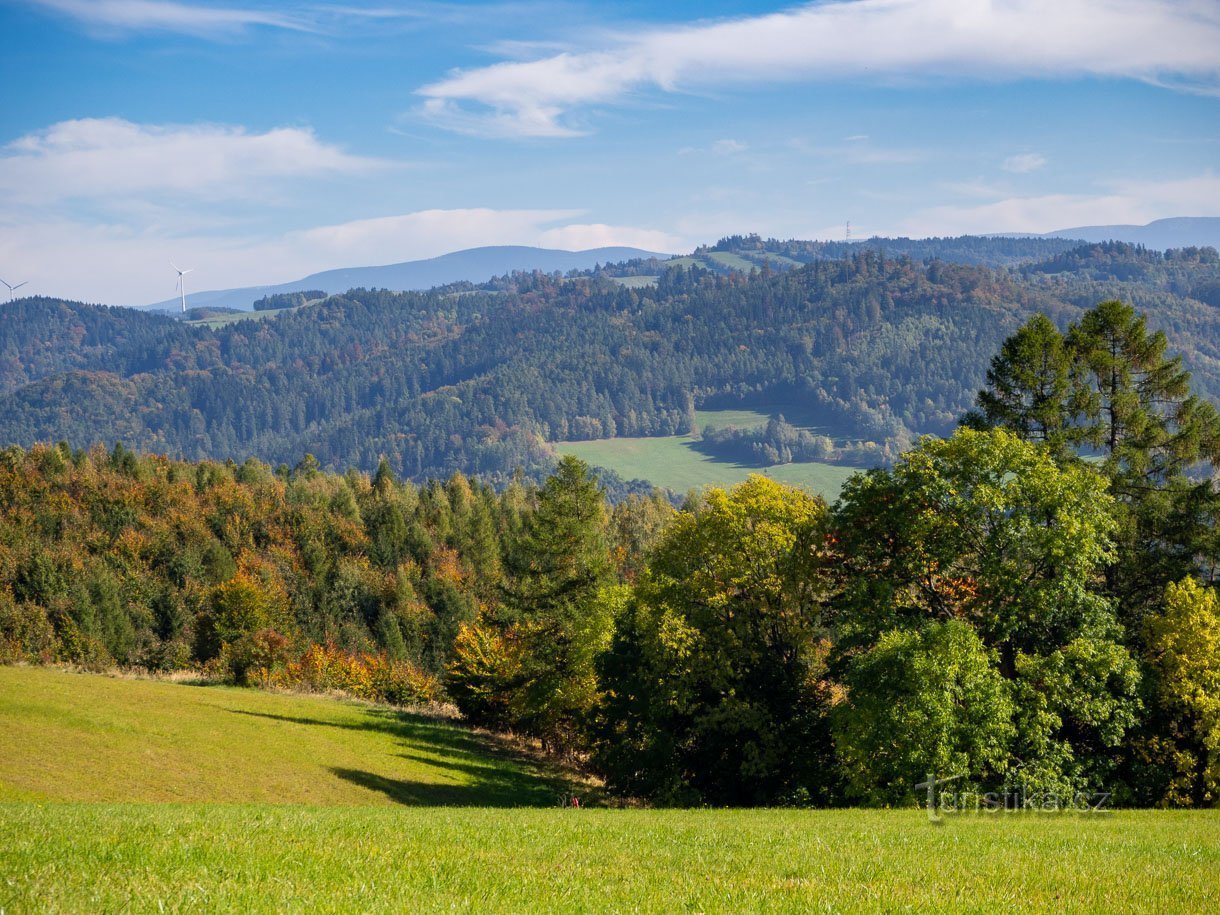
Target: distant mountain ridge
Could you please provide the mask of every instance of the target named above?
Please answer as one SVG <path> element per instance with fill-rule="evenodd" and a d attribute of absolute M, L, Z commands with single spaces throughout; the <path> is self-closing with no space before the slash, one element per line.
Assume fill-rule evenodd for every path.
<path fill-rule="evenodd" d="M 1156 220 L 1145 225 L 1106 225 L 1069 228 L 1041 234 L 1033 237 L 1078 239 L 1089 242 L 1121 241 L 1157 250 L 1176 248 L 1209 246 L 1220 249 L 1220 217 L 1177 217 Z"/>
<path fill-rule="evenodd" d="M 465 284 L 422 291 L 353 290 L 261 322 L 202 326 L 147 312 L 35 298 L 0 305 L 0 445 L 65 440 L 75 447 L 122 442 L 139 450 L 239 462 L 250 456 L 293 467 L 308 452 L 324 467 L 374 469 L 385 456 L 396 473 L 422 481 L 461 471 L 505 483 L 519 468 L 538 473 L 553 459 L 552 442 L 676 435 L 696 429 L 698 409 L 738 409 L 803 418 L 802 426 L 824 430 L 826 441 L 809 440 L 807 451 L 861 464 L 891 460 L 921 433 L 945 434 L 970 407 L 999 344 L 1033 313 L 1045 313 L 1061 327 L 1100 301 L 1117 297 L 1146 313 L 1193 373 L 1196 390 L 1220 403 L 1220 256 L 1211 250 L 1166 254 L 1125 243 L 1072 245 L 1061 239 L 962 238 L 855 245 L 770 241 L 742 235 L 703 248 L 663 269 L 656 261 L 572 276 L 527 272 L 477 286 Z"/>
<path fill-rule="evenodd" d="M 379 266 L 341 268 L 315 273 L 298 280 L 280 284 L 188 293 L 188 307 L 223 307 L 252 310 L 253 302 L 267 295 L 318 289 L 335 294 L 358 288 L 418 291 L 461 281 L 484 282 L 493 277 L 517 271 L 565 272 L 592 268 L 597 264 L 614 263 L 641 258 L 670 256 L 629 247 L 602 247 L 578 252 L 525 246 L 492 246 L 468 249 L 426 259 Z M 145 306 L 143 310 L 178 312 L 179 300 L 175 298 Z"/>

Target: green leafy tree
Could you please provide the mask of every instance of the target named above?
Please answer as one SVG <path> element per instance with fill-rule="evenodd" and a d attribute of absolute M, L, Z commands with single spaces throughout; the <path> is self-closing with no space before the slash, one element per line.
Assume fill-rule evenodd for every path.
<path fill-rule="evenodd" d="M 1097 592 L 1101 571 L 1111 558 L 1112 504 L 1104 478 L 1083 464 L 1058 465 L 1049 451 L 1003 430 L 960 430 L 949 440 L 926 439 L 890 471 L 878 470 L 856 476 L 847 484 L 834 520 L 841 586 L 834 602 L 839 667 L 849 667 L 853 655 L 870 649 L 891 629 L 918 631 L 929 621 L 959 620 L 969 624 L 996 660 L 997 669 L 1026 708 L 1040 710 L 1042 717 L 1016 716 L 1017 734 L 1010 749 L 1045 786 L 1060 787 L 1092 776 L 1089 764 L 1097 748 L 1114 749 L 1133 720 L 1138 672 L 1121 639 L 1111 602 Z M 1073 666 L 1082 676 L 1066 685 L 1048 675 Z M 1104 658 L 1100 667 L 1114 675 L 1093 675 L 1088 658 Z"/>
<path fill-rule="evenodd" d="M 1010 675 L 1017 650 L 1036 650 L 1049 644 L 1064 644 L 1080 632 L 1114 627 L 1111 606 L 1089 588 L 1111 556 L 1112 504 L 1104 479 L 1085 466 L 1058 466 L 1048 451 L 1008 432 L 959 430 L 950 440 L 926 438 L 891 470 L 875 470 L 856 475 L 846 484 L 834 522 L 842 589 L 836 601 L 838 631 L 845 647 L 872 643 L 884 632 L 899 625 L 917 628 L 927 619 L 969 619 Z"/>
<path fill-rule="evenodd" d="M 836 744 L 850 794 L 871 804 L 902 804 L 917 800 L 914 786 L 927 776 L 964 778 L 961 787 L 994 785 L 1005 774 L 1012 761 L 1011 747 L 1016 731 L 1012 721 L 1014 710 L 1010 692 L 987 649 L 971 627 L 960 620 L 927 623 L 918 630 L 896 629 L 884 634 L 871 649 L 853 658 L 844 677 L 850 700 L 838 706 L 834 718 Z"/>
<path fill-rule="evenodd" d="M 606 697 L 594 758 L 613 789 L 662 801 L 730 804 L 825 800 L 833 778 L 824 767 L 830 750 L 825 715 L 829 699 L 822 678 L 827 647 L 817 611 L 821 596 L 819 559 L 825 504 L 808 494 L 755 475 L 728 493 L 714 489 L 667 527 L 620 623 L 612 649 L 601 664 Z"/>

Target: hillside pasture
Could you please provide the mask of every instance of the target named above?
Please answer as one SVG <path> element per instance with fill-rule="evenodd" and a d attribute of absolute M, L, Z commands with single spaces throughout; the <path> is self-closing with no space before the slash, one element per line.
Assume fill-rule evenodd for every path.
<path fill-rule="evenodd" d="M 146 802 L 490 806 L 551 805 L 567 784 L 556 772 L 448 720 L 350 701 L 232 688 L 116 678 L 31 667 L 0 667 L 0 801 Z"/>
<path fill-rule="evenodd" d="M 689 435 L 663 437 L 626 437 L 556 443 L 555 450 L 561 454 L 571 454 L 592 465 L 612 470 L 626 480 L 641 479 L 678 493 L 710 486 L 732 487 L 754 472 L 819 494 L 833 502 L 846 481 L 858 468 L 818 462 L 806 462 L 761 466 L 748 465 L 718 459 L 699 450 L 697 441 Z M 717 427 L 755 428 L 765 425 L 772 416 L 784 415 L 798 427 L 822 434 L 832 434 L 833 430 L 819 424 L 796 404 L 785 404 L 772 411 L 763 405 L 696 410 L 695 419 L 699 430 L 711 425 Z M 779 408 L 784 405 L 795 416 L 794 420 Z"/>

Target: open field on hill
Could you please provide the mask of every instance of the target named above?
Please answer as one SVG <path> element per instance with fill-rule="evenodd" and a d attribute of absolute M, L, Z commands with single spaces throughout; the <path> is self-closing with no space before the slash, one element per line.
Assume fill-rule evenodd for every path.
<path fill-rule="evenodd" d="M 832 502 L 836 498 L 844 482 L 859 469 L 815 462 L 797 463 L 758 467 L 717 460 L 696 450 L 691 439 L 685 436 L 622 438 L 556 443 L 555 448 L 560 454 L 572 454 L 590 464 L 612 470 L 626 480 L 643 479 L 655 485 L 680 493 L 707 486 L 730 486 L 743 481 L 751 474 L 756 473 L 820 494 Z"/>
<path fill-rule="evenodd" d="M 963 911 L 1215 911 L 1220 901 L 1220 817 L 1216 813 L 1002 814 L 963 817 L 936 827 L 918 811 L 524 810 L 165 805 L 62 805 L 0 804 L 0 905 L 10 910 L 129 911 L 516 911 Z"/>
<path fill-rule="evenodd" d="M 708 258 L 721 265 L 746 272 L 757 267 L 756 264 L 739 255 L 734 253 L 717 251 L 707 255 Z"/>
<path fill-rule="evenodd" d="M 699 451 L 689 436 L 633 437 L 556 443 L 555 450 L 562 454 L 571 454 L 593 465 L 612 470 L 626 480 L 641 479 L 678 493 L 707 486 L 730 486 L 743 481 L 752 473 L 759 473 L 779 481 L 815 492 L 832 501 L 836 498 L 843 484 L 858 468 L 815 462 L 782 464 L 764 467 L 750 466 L 716 459 Z M 730 426 L 749 428 L 766 424 L 769 413 L 749 408 L 696 411 L 696 422 L 701 429 L 709 424 L 722 428 Z"/>
<path fill-rule="evenodd" d="M 113 678 L 40 668 L 0 667 L 0 800 L 48 801 L 387 804 L 510 806 L 554 804 L 564 784 L 555 774 L 455 724 L 360 703 L 317 697 L 278 695 L 252 690 Z"/>
<path fill-rule="evenodd" d="M 639 276 L 613 277 L 613 281 L 626 288 L 641 288 L 656 285 L 659 276 L 651 275 L 643 275 Z"/>
<path fill-rule="evenodd" d="M 274 318 L 284 313 L 296 310 L 296 308 L 285 308 L 283 309 L 273 309 L 258 311 L 247 311 L 235 314 L 229 314 L 188 322 L 189 324 L 209 327 L 214 329 L 245 320 L 253 320 L 260 321 Z"/>
<path fill-rule="evenodd" d="M 301 305 L 275 309 L 253 310 L 187 322 L 191 324 L 205 326 L 215 329 L 244 320 L 265 320 L 278 317 L 283 314 L 295 311 L 318 304 L 325 300 L 320 298 L 307 301 Z"/>

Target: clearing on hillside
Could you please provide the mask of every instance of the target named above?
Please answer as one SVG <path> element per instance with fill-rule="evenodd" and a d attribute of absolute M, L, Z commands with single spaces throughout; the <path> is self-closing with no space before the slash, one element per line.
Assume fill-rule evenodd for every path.
<path fill-rule="evenodd" d="M 625 480 L 641 479 L 679 494 L 709 486 L 728 487 L 744 481 L 752 474 L 759 474 L 816 493 L 833 503 L 848 478 L 860 468 L 819 462 L 798 462 L 765 466 L 747 465 L 714 457 L 699 450 L 695 439 L 688 435 L 631 437 L 559 442 L 553 446 L 558 453 L 573 455 L 593 466 L 612 470 Z M 770 418 L 782 414 L 783 408 L 771 412 L 749 407 L 696 411 L 696 422 L 700 430 L 706 426 L 749 428 L 765 425 Z M 833 431 L 798 420 L 794 425 L 828 435 Z"/>

